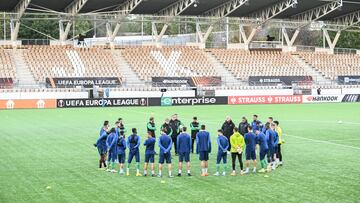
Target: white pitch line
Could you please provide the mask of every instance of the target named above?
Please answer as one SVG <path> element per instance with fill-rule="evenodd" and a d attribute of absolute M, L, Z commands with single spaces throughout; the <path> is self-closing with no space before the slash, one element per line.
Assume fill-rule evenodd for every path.
<path fill-rule="evenodd" d="M 335 139 L 333 140 L 326 140 L 330 142 L 344 141 L 360 141 L 360 139 Z"/>
<path fill-rule="evenodd" d="M 321 123 L 337 124 L 342 125 L 340 124 L 345 124 L 360 125 L 360 123 L 354 122 L 348 122 L 344 121 L 341 123 L 339 123 L 335 121 L 327 121 L 311 120 L 285 120 L 282 122 L 306 122 Z"/>
<path fill-rule="evenodd" d="M 353 149 L 360 150 L 360 147 L 358 147 L 347 145 L 335 143 L 329 141 L 319 140 L 309 138 L 301 137 L 293 135 L 283 134 L 289 137 L 293 137 L 299 139 L 308 140 L 310 141 L 322 143 L 329 144 L 337 146 L 339 146 Z"/>

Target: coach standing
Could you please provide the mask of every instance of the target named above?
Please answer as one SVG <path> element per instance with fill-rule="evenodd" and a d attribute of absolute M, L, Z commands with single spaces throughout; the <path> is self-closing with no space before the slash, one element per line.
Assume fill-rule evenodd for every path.
<path fill-rule="evenodd" d="M 248 128 L 250 124 L 249 124 L 247 119 L 245 118 L 247 117 L 242 117 L 242 122 L 240 122 L 238 128 L 241 135 L 244 136 L 247 132 L 248 134 Z"/>
<path fill-rule="evenodd" d="M 150 132 L 152 137 L 155 138 L 156 138 L 156 133 L 155 135 L 156 128 L 155 124 L 154 117 L 150 117 L 149 121 L 147 125 L 147 132 Z"/>
<path fill-rule="evenodd" d="M 191 152 L 194 153 L 194 144 L 196 139 L 196 135 L 200 130 L 200 125 L 197 119 L 197 117 L 193 117 L 193 121 L 191 124 L 190 122 L 191 134 L 192 143 Z"/>
<path fill-rule="evenodd" d="M 175 155 L 177 155 L 177 136 L 179 135 L 180 131 L 180 127 L 182 124 L 180 120 L 178 120 L 178 115 L 176 114 L 175 113 L 172 117 L 172 118 L 169 123 L 170 126 L 172 130 L 172 134 L 171 135 L 172 141 L 174 144 L 175 151 Z"/>
<path fill-rule="evenodd" d="M 230 141 L 230 137 L 233 133 L 233 131 L 235 127 L 235 125 L 232 120 L 231 117 L 227 116 L 226 119 L 226 120 L 223 124 L 221 129 L 222 129 L 224 134 L 227 138 L 229 142 L 229 147 L 230 145 L 231 147 Z M 228 151 L 230 151 L 230 147 L 228 149 Z"/>

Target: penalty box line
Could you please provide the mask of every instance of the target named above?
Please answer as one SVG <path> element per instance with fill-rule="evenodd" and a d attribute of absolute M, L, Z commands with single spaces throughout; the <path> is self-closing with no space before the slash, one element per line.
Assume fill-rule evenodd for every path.
<path fill-rule="evenodd" d="M 292 135 L 287 134 L 283 134 L 289 137 L 291 137 L 299 139 L 306 140 L 314 142 L 323 143 L 337 146 L 353 149 L 360 150 L 360 147 L 357 147 L 349 145 L 341 144 L 328 141 L 324 140 L 320 140 L 308 138 Z"/>

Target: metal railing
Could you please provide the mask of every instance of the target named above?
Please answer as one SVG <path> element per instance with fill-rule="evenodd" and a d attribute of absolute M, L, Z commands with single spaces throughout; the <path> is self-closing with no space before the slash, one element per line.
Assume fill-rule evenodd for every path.
<path fill-rule="evenodd" d="M 340 48 L 335 48 L 334 50 L 334 54 L 357 54 L 357 49 Z"/>
<path fill-rule="evenodd" d="M 278 49 L 282 47 L 281 41 L 254 41 L 250 43 L 250 49 Z"/>
<path fill-rule="evenodd" d="M 316 47 L 314 46 L 306 46 L 298 45 L 300 46 L 296 46 L 296 50 L 302 52 L 315 52 Z"/>
<path fill-rule="evenodd" d="M 21 39 L 21 44 L 24 45 L 50 45 L 50 40 L 48 39 Z"/>

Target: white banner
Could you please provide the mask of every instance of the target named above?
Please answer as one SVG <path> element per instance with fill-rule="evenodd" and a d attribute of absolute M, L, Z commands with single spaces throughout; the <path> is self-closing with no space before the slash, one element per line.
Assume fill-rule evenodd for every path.
<path fill-rule="evenodd" d="M 303 103 L 341 103 L 345 95 L 303 95 Z"/>

